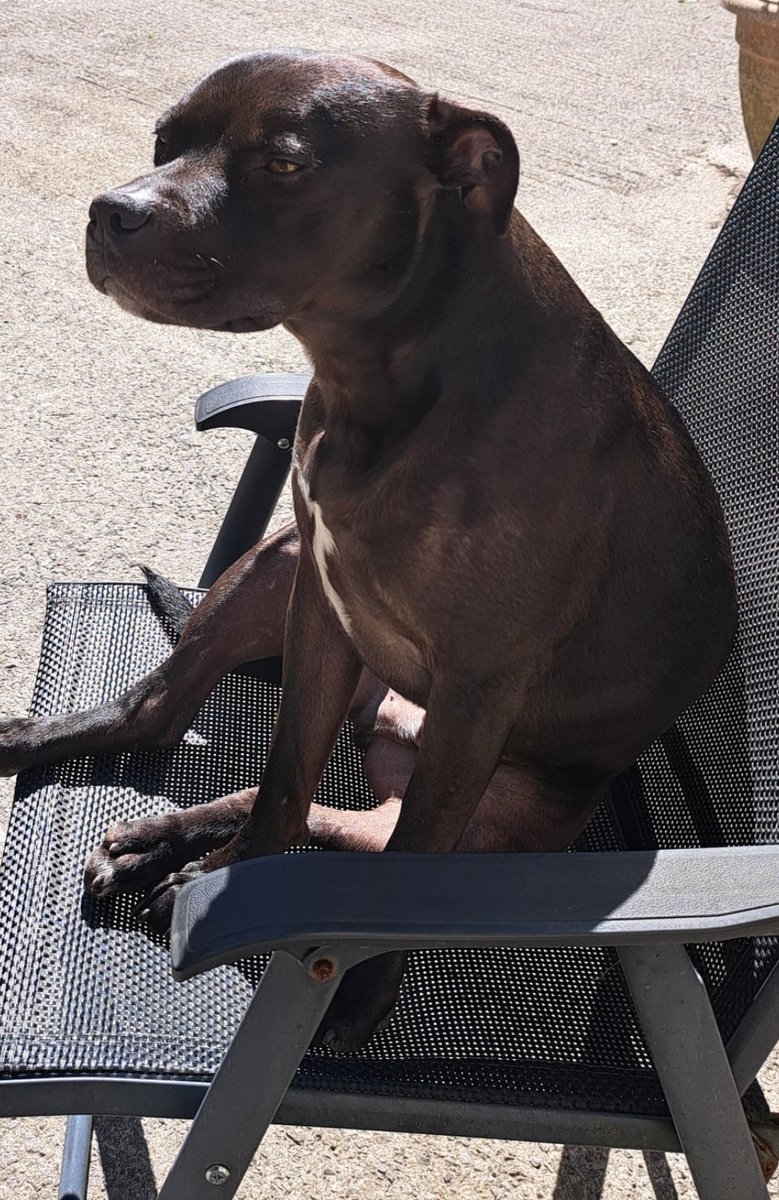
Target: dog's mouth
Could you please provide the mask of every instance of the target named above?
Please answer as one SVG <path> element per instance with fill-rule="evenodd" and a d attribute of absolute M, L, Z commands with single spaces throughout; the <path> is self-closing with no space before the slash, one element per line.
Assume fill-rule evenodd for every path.
<path fill-rule="evenodd" d="M 119 307 L 130 314 L 152 322 L 164 324 L 174 324 L 179 323 L 173 317 L 157 311 L 137 298 L 113 277 L 108 275 L 98 282 L 93 281 L 98 290 L 116 302 Z"/>
<path fill-rule="evenodd" d="M 225 309 L 229 306 L 223 299 L 215 295 L 216 288 L 213 278 L 197 280 L 171 278 L 161 290 L 162 295 L 149 294 L 147 288 L 140 288 L 134 276 L 129 280 L 115 270 L 109 271 L 105 262 L 96 261 L 103 257 L 87 252 L 87 272 L 94 287 L 112 300 L 121 308 L 132 315 L 154 323 L 236 333 L 258 332 L 269 329 L 280 323 L 281 318 L 269 306 L 256 313 L 235 312 L 227 316 Z M 230 309 L 235 309 L 235 304 L 229 304 Z"/>
<path fill-rule="evenodd" d="M 257 296 L 256 288 L 249 288 L 237 278 L 229 258 L 221 254 L 218 259 L 204 247 L 167 245 L 159 239 L 139 241 L 136 234 L 120 247 L 101 235 L 94 221 L 90 221 L 86 235 L 86 271 L 94 287 L 132 315 L 154 323 L 237 333 L 263 331 L 279 324 L 283 317 L 273 300 Z"/>

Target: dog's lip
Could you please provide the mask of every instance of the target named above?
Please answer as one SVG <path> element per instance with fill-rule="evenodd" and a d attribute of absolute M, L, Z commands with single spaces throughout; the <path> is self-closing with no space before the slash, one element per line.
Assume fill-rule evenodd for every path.
<path fill-rule="evenodd" d="M 249 315 L 234 317 L 222 322 L 192 321 L 175 314 L 161 312 L 150 306 L 146 300 L 141 300 L 110 273 L 99 279 L 96 285 L 99 291 L 108 296 L 126 311 L 155 323 L 180 325 L 195 328 L 203 328 L 216 332 L 247 333 L 265 331 L 279 324 L 282 318 L 271 312 L 264 315 Z M 188 304 L 195 304 L 191 299 Z"/>
<path fill-rule="evenodd" d="M 107 274 L 102 280 L 101 287 L 103 293 L 116 301 L 121 306 L 144 312 L 150 311 L 148 305 L 140 300 L 111 274 Z"/>
<path fill-rule="evenodd" d="M 87 272 L 91 283 L 100 293 L 109 297 L 125 311 L 154 323 L 237 333 L 261 332 L 282 323 L 283 317 L 272 303 L 255 313 L 240 312 L 225 319 L 218 319 L 222 314 L 214 313 L 211 320 L 208 316 L 208 303 L 213 293 L 213 274 L 207 272 L 211 285 L 206 293 L 181 297 L 165 308 L 156 307 L 147 295 L 140 296 L 127 283 L 122 275 L 111 269 L 111 265 L 106 259 L 105 247 L 100 247 L 92 231 L 88 228 L 87 245 Z M 203 254 L 195 254 L 193 258 L 203 261 Z M 201 313 L 196 311 L 202 306 Z"/>
<path fill-rule="evenodd" d="M 109 297 L 121 308 L 130 314 L 157 324 L 182 324 L 175 317 L 160 312 L 151 307 L 144 301 L 139 299 L 113 276 L 109 274 L 104 278 L 99 286 L 99 290 Z"/>

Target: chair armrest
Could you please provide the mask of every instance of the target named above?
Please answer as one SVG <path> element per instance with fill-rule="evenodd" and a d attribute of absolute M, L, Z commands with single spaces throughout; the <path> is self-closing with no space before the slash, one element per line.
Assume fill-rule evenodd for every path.
<path fill-rule="evenodd" d="M 315 947 L 327 946 L 354 960 L 391 950 L 520 945 L 680 943 L 765 934 L 779 930 L 779 846 L 630 852 L 481 855 L 314 853 L 274 856 L 252 860 L 208 874 L 182 888 L 176 902 L 170 935 L 174 977 L 183 980 L 219 964 L 281 948 L 301 958 Z"/>
<path fill-rule="evenodd" d="M 253 431 L 257 436 L 200 578 L 198 586 L 208 588 L 234 562 L 263 536 L 278 500 L 291 466 L 291 452 L 301 405 L 310 380 L 309 375 L 286 373 L 245 376 L 217 386 L 199 397 L 195 407 L 195 423 L 199 430 L 221 427 L 237 427 Z"/>
<path fill-rule="evenodd" d="M 195 423 L 198 431 L 219 427 L 237 427 L 249 430 L 277 446 L 284 440 L 287 450 L 293 441 L 300 407 L 310 381 L 310 375 L 294 373 L 269 373 L 245 376 L 222 384 L 201 395 L 195 404 Z"/>

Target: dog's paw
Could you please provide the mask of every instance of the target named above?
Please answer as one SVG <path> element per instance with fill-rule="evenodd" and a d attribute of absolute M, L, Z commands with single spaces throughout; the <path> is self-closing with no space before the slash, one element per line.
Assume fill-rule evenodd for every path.
<path fill-rule="evenodd" d="M 359 1050 L 376 1034 L 380 1033 L 388 1026 L 397 1003 L 404 967 L 404 956 L 392 954 L 365 961 L 348 971 L 327 1012 L 313 1040 L 313 1045 L 323 1045 L 336 1052 L 347 1053 Z"/>
<path fill-rule="evenodd" d="M 342 1013 L 334 1012 L 323 1022 L 313 1041 L 313 1045 L 325 1046 L 333 1052 L 345 1054 L 355 1052 L 365 1047 L 372 1037 L 380 1033 L 389 1026 L 392 1019 L 392 1009 L 383 1016 L 362 1012 Z"/>
<path fill-rule="evenodd" d="M 201 876 L 204 872 L 203 863 L 199 861 L 185 865 L 180 871 L 173 872 L 160 881 L 136 907 L 135 914 L 148 925 L 153 932 L 164 934 L 170 929 L 176 896 L 184 884 Z"/>
<path fill-rule="evenodd" d="M 241 827 L 256 793 L 254 789 L 188 808 L 128 821 L 117 821 L 107 832 L 102 842 L 90 854 L 85 865 L 84 879 L 86 893 L 96 896 L 148 890 L 172 873 L 183 869 L 206 854 L 220 853 L 219 848 L 230 842 Z"/>
<path fill-rule="evenodd" d="M 101 844 L 94 849 L 87 858 L 84 870 L 84 890 L 95 897 L 145 890 L 185 864 L 191 855 L 191 850 L 177 830 L 176 814 L 164 814 L 131 821 L 119 821 L 110 827 Z"/>

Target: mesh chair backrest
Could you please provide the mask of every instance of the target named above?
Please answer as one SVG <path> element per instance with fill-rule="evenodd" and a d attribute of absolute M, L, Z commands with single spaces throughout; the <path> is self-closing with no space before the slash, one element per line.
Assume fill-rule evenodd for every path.
<path fill-rule="evenodd" d="M 715 685 L 641 759 L 637 768 L 614 785 L 612 809 L 625 818 L 623 844 L 652 847 L 765 843 L 779 840 L 779 383 L 779 127 L 777 123 L 655 364 L 654 374 L 681 413 L 716 483 L 732 540 L 739 594 L 739 634 L 732 656 Z"/>

